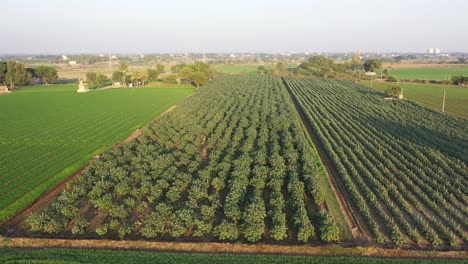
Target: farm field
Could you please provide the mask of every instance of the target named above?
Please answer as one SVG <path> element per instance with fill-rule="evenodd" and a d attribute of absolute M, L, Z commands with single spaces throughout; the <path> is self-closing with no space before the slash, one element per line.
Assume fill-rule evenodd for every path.
<path fill-rule="evenodd" d="M 444 89 L 446 89 L 446 97 L 445 112 L 447 113 L 461 118 L 468 119 L 468 87 L 454 86 L 448 85 L 422 84 L 402 83 L 397 84 L 403 88 L 404 98 L 413 100 L 436 111 L 442 112 L 442 106 Z M 373 88 L 382 92 L 392 85 L 396 85 L 395 83 L 385 82 L 373 82 Z M 370 87 L 370 81 L 362 81 L 361 83 Z"/>
<path fill-rule="evenodd" d="M 432 80 L 451 80 L 451 77 L 456 76 L 468 76 L 468 67 L 446 67 L 444 68 L 415 68 L 389 69 L 389 75 L 395 77 L 399 79 L 411 79 Z"/>
<path fill-rule="evenodd" d="M 150 263 L 192 263 L 196 264 L 211 263 L 222 263 L 226 264 L 233 263 L 284 264 L 282 263 L 299 264 L 340 264 L 349 263 L 378 264 L 385 263 L 414 264 L 439 263 L 437 264 L 458 263 L 452 260 L 436 259 L 401 259 L 397 258 L 391 259 L 355 257 L 333 257 L 311 256 L 292 256 L 258 255 L 227 254 L 189 253 L 177 253 L 138 251 L 125 250 L 121 251 L 109 250 L 77 249 L 0 249 L 0 262 L 5 263 L 77 263 L 133 263 L 137 264 Z"/>
<path fill-rule="evenodd" d="M 71 234 L 75 237 L 97 238 L 188 239 L 198 241 L 284 241 L 297 242 L 342 240 L 350 238 L 350 231 L 336 205 L 336 197 L 330 194 L 326 173 L 312 144 L 302 128 L 299 118 L 280 79 L 272 76 L 249 75 L 245 76 L 229 75 L 213 80 L 171 112 L 151 123 L 145 133 L 135 140 L 103 154 L 99 160 L 95 160 L 79 177 L 48 206 L 30 216 L 26 221 L 29 231 L 49 236 Z"/>
<path fill-rule="evenodd" d="M 466 209 L 468 205 L 468 141 L 466 137 L 468 133 L 468 122 L 435 112 L 406 100 L 384 100 L 382 94 L 359 84 L 341 80 L 307 79 L 284 78 L 298 105 L 339 173 L 340 177 L 356 208 L 361 228 L 368 231 L 379 244 L 402 244 L 462 245 L 467 242 L 468 218 Z"/>
<path fill-rule="evenodd" d="M 20 88 L 11 94 L 0 96 L 0 166 L 0 223 L 36 199 L 42 194 L 65 179 L 82 166 L 95 154 L 100 153 L 126 138 L 137 129 L 142 127 L 165 110 L 191 93 L 192 88 L 179 88 L 112 89 L 81 94 L 75 93 L 76 85 L 51 85 Z"/>

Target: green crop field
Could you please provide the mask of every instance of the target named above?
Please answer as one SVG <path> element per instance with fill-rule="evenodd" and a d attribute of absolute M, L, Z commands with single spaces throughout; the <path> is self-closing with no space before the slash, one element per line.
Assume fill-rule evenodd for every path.
<path fill-rule="evenodd" d="M 32 215 L 27 221 L 31 231 L 51 235 L 69 233 L 83 237 L 124 238 L 128 236 L 147 239 L 162 238 L 216 239 L 230 241 L 246 241 L 254 242 L 262 240 L 277 241 L 331 241 L 350 239 L 350 231 L 343 218 L 333 195 L 329 195 L 327 178 L 324 169 L 312 144 L 303 130 L 298 116 L 280 79 L 270 75 L 226 75 L 213 80 L 163 118 L 158 119 L 151 123 L 146 133 L 134 141 L 101 155 L 101 159 L 94 162 L 56 199 L 46 208 Z"/>
<path fill-rule="evenodd" d="M 458 263 L 462 263 L 467 261 L 458 261 L 438 259 L 403 259 L 348 257 L 295 256 L 257 255 L 227 254 L 189 253 L 173 253 L 125 250 L 124 251 L 108 250 L 73 249 L 0 249 L 0 263 L 54 263 L 58 264 L 63 263 L 96 263 L 109 264 L 114 263 L 118 264 L 123 263 L 134 264 L 155 263 L 162 263 L 166 264 L 177 263 L 197 264 L 212 263 L 220 264 L 241 263 L 264 264 L 281 264 L 285 263 L 294 264 L 340 264 L 351 263 L 374 264 L 390 263 L 407 264 L 430 264 L 435 263 L 439 264 Z"/>
<path fill-rule="evenodd" d="M 458 75 L 468 76 L 468 67 L 458 67 L 456 68 L 417 68 L 395 69 L 389 69 L 389 75 L 392 76 L 403 79 L 411 79 L 432 80 L 450 80 L 454 76 L 460 76 Z"/>
<path fill-rule="evenodd" d="M 403 89 L 404 98 L 412 100 L 437 111 L 442 111 L 442 107 L 444 88 L 446 91 L 446 95 L 445 112 L 461 118 L 468 119 L 468 87 L 427 84 L 398 83 Z M 373 82 L 373 88 L 380 91 L 385 91 L 390 86 L 396 83 L 382 82 Z M 370 87 L 370 81 L 362 81 L 361 83 Z"/>
<path fill-rule="evenodd" d="M 1 222 L 37 198 L 43 193 L 63 180 L 83 165 L 96 153 L 100 153 L 124 139 L 137 129 L 142 127 L 155 117 L 192 92 L 192 88 L 155 88 L 133 89 L 111 89 L 79 94 L 75 92 L 77 85 L 50 85 L 48 86 L 34 86 L 18 89 L 14 93 L 0 96 L 0 219 Z"/>
<path fill-rule="evenodd" d="M 419 244 L 446 245 L 452 246 L 464 244 L 467 240 L 468 216 L 466 209 L 468 205 L 468 141 L 466 137 L 468 133 L 468 121 L 435 112 L 406 100 L 385 100 L 382 94 L 359 84 L 342 80 L 284 78 L 311 126 L 340 175 L 339 180 L 343 182 L 362 219 L 361 224 L 364 229 L 368 229 L 377 242 L 383 244 L 391 242 L 397 245 L 412 242 Z"/>

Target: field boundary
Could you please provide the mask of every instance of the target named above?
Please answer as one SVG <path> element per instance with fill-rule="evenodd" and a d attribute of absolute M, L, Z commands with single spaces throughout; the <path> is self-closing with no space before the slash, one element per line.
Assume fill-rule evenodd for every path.
<path fill-rule="evenodd" d="M 468 251 L 428 251 L 399 249 L 388 249 L 377 247 L 344 247 L 335 244 L 319 246 L 297 245 L 246 244 L 237 243 L 199 242 L 195 243 L 189 242 L 132 241 L 77 239 L 56 239 L 34 238 L 19 238 L 6 238 L 0 241 L 0 248 L 13 248 L 31 249 L 54 248 L 94 249 L 127 250 L 135 250 L 169 252 L 192 253 L 242 254 L 262 255 L 284 255 L 307 256 L 342 256 L 388 258 L 437 259 L 443 259 L 464 260 L 468 258 Z"/>
<path fill-rule="evenodd" d="M 342 213 L 351 231 L 354 238 L 358 240 L 363 239 L 368 242 L 373 240 L 369 233 L 367 232 L 358 224 L 360 222 L 354 217 L 356 217 L 353 213 L 352 209 L 345 199 L 346 192 L 343 185 L 339 180 L 339 174 L 331 160 L 327 155 L 320 143 L 317 137 L 308 123 L 305 114 L 300 108 L 296 99 L 292 93 L 284 78 L 281 78 L 282 82 L 285 87 L 297 113 L 298 113 L 302 124 L 313 143 L 319 155 L 319 157 L 326 170 L 327 177 L 329 181 L 332 190 L 336 197 Z"/>
<path fill-rule="evenodd" d="M 89 166 L 92 161 L 91 159 L 73 173 L 58 184 L 40 196 L 35 200 L 13 215 L 4 221 L 0 223 L 0 230 L 5 228 L 9 226 L 17 226 L 24 218 L 27 214 L 31 213 L 40 207 L 47 205 L 52 200 L 58 196 L 62 191 L 66 189 L 67 184 L 75 179 L 85 169 Z M 166 110 L 157 116 L 149 122 L 143 127 L 133 132 L 127 138 L 122 141 L 115 144 L 111 147 L 102 151 L 108 151 L 123 145 L 127 143 L 141 135 L 146 128 L 156 119 L 166 114 L 176 108 L 176 103 Z M 95 154 L 96 151 L 90 152 Z M 184 98 L 187 99 L 190 95 Z"/>

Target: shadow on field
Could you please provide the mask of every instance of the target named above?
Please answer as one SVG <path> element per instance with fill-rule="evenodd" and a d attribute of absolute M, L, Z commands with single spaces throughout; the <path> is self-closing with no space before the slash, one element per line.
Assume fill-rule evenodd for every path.
<path fill-rule="evenodd" d="M 403 141 L 408 141 L 417 145 L 420 147 L 425 148 L 429 147 L 434 150 L 437 150 L 451 157 L 454 157 L 461 160 L 466 163 L 468 163 L 468 139 L 461 134 L 455 133 L 449 126 L 447 133 L 442 133 L 443 127 L 438 128 L 438 129 L 420 125 L 414 124 L 414 122 L 404 122 L 396 120 L 397 121 L 371 116 L 366 117 L 367 122 L 378 130 L 385 134 L 399 139 Z M 448 124 L 438 123 L 434 119 L 434 126 L 445 126 Z M 460 124 L 463 126 L 468 127 L 463 124 Z"/>

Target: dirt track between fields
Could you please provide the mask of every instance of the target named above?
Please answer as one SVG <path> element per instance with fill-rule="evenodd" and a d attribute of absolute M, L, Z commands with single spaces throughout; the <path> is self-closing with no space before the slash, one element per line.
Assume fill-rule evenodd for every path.
<path fill-rule="evenodd" d="M 62 191 L 66 189 L 67 184 L 72 181 L 87 167 L 88 167 L 91 161 L 83 166 L 72 174 L 59 184 L 54 187 L 42 195 L 26 207 L 21 210 L 8 219 L 0 223 L 0 230 L 5 233 L 3 229 L 13 229 L 18 227 L 28 214 L 32 213 L 32 212 L 44 207 L 57 197 Z M 114 145 L 111 149 L 116 148 L 122 145 L 127 143 L 141 135 L 148 125 L 142 128 L 135 131 L 124 140 Z M 162 113 L 160 114 L 147 124 L 149 124 L 159 117 L 164 115 L 173 110 L 177 105 L 173 105 Z M 17 231 L 12 231 L 11 236 Z"/>
<path fill-rule="evenodd" d="M 26 248 L 30 249 L 53 248 L 103 249 L 122 250 L 139 250 L 190 253 L 217 253 L 240 254 L 262 254 L 285 255 L 320 256 L 343 256 L 366 257 L 393 258 L 414 258 L 437 259 L 467 259 L 468 255 L 467 251 L 419 251 L 399 249 L 386 249 L 378 247 L 342 247 L 338 245 L 325 245 L 321 246 L 297 245 L 244 244 L 235 243 L 177 242 L 139 241 L 98 240 L 86 239 L 56 239 L 34 238 L 10 238 L 0 240 L 0 248 Z"/>
<path fill-rule="evenodd" d="M 368 231 L 363 229 L 357 222 L 352 213 L 350 206 L 345 199 L 351 201 L 351 199 L 346 191 L 343 183 L 341 182 L 339 173 L 336 169 L 320 143 L 318 138 L 313 131 L 297 101 L 286 82 L 282 79 L 283 83 L 296 110 L 300 118 L 302 123 L 313 143 L 319 155 L 320 159 L 326 170 L 328 179 L 330 183 L 333 192 L 337 200 L 341 210 L 350 229 L 355 240 L 362 240 L 371 241 L 373 240 Z"/>

